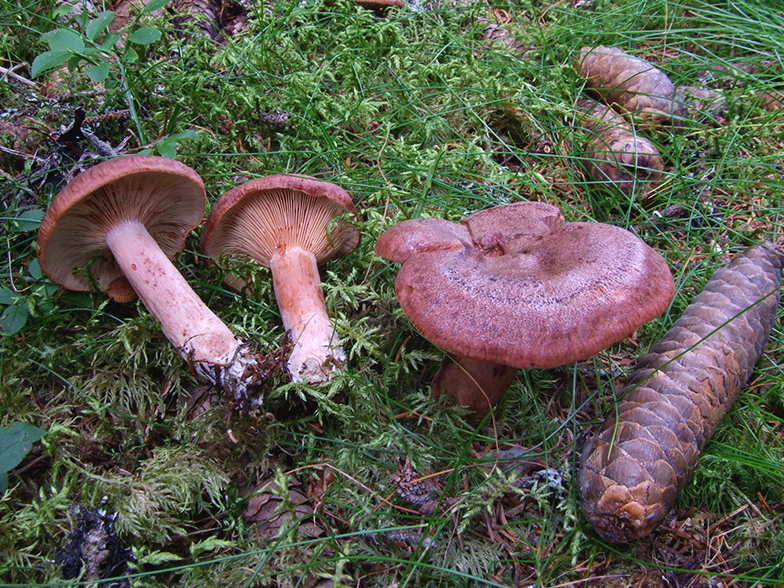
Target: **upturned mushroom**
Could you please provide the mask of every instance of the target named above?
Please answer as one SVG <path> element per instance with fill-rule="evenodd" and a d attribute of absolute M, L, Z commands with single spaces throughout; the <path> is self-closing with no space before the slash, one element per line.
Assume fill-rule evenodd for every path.
<path fill-rule="evenodd" d="M 135 155 L 107 160 L 79 174 L 53 199 L 38 231 L 37 254 L 42 269 L 51 280 L 71 290 L 89 291 L 94 282 L 116 300 L 127 301 L 138 296 L 152 315 L 159 321 L 164 334 L 187 361 L 196 375 L 224 388 L 236 398 L 246 398 L 250 386 L 257 383 L 256 357 L 204 303 L 192 289 L 170 260 L 184 247 L 186 237 L 204 218 L 206 199 L 203 182 L 195 171 L 181 163 L 163 157 Z"/>
<path fill-rule="evenodd" d="M 674 296 L 674 282 L 665 260 L 630 231 L 601 223 L 565 222 L 559 209 L 543 203 L 523 202 L 486 209 L 470 216 L 458 224 L 439 219 L 413 219 L 396 224 L 382 234 L 374 250 L 384 258 L 403 263 L 394 286 L 404 312 L 418 331 L 428 340 L 450 353 L 433 380 L 432 391 L 437 398 L 445 391 L 456 403 L 465 405 L 480 417 L 492 409 L 515 377 L 518 368 L 552 368 L 588 358 L 626 336 L 664 311 Z"/>
<path fill-rule="evenodd" d="M 211 211 L 202 234 L 202 249 L 209 256 L 216 258 L 252 259 L 271 270 L 275 294 L 284 327 L 293 341 L 293 348 L 288 361 L 288 368 L 293 381 L 315 384 L 331 379 L 347 359 L 328 316 L 324 295 L 320 285 L 319 267 L 328 261 L 351 252 L 359 245 L 360 234 L 353 224 L 358 217 L 351 195 L 335 184 L 300 176 L 272 175 L 242 183 L 222 196 Z M 241 291 L 245 284 L 238 276 L 230 274 L 225 282 L 232 288 Z"/>

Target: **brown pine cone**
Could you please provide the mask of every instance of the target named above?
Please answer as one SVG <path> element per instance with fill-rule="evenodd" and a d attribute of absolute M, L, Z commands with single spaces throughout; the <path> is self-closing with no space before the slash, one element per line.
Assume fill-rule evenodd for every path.
<path fill-rule="evenodd" d="M 662 521 L 691 477 L 705 445 L 747 381 L 766 344 L 777 312 L 784 256 L 765 246 L 753 246 L 735 257 L 729 265 L 716 271 L 705 287 L 666 334 L 639 362 L 629 381 L 614 416 L 608 418 L 584 451 L 580 474 L 580 493 L 584 516 L 603 537 L 614 542 L 625 542 L 646 536 Z"/>
<path fill-rule="evenodd" d="M 632 56 L 615 47 L 596 46 L 598 47 L 583 47 L 575 65 L 581 77 L 587 79 L 587 87 L 593 89 L 609 105 L 614 105 L 640 120 L 660 124 L 680 125 L 687 114 L 682 98 L 666 74 L 647 61 Z"/>
<path fill-rule="evenodd" d="M 637 185 L 644 199 L 648 189 L 662 179 L 663 164 L 658 149 L 646 138 L 635 133 L 622 117 L 605 106 L 592 100 L 580 99 L 575 106 L 579 113 L 576 123 L 591 133 L 592 137 L 584 151 L 585 165 L 588 174 L 595 180 L 612 184 L 628 197 Z"/>

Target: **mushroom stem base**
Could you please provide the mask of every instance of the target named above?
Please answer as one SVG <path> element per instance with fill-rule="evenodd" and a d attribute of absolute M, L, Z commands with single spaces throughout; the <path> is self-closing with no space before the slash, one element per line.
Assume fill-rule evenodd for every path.
<path fill-rule="evenodd" d="M 276 369 L 275 362 L 264 361 L 262 356 L 252 350 L 246 342 L 236 348 L 221 366 L 207 378 L 221 388 L 238 403 L 241 409 L 247 410 L 257 408 L 262 404 L 265 392 L 269 387 L 270 376 Z"/>
<path fill-rule="evenodd" d="M 320 383 L 331 379 L 347 359 L 328 316 L 324 295 L 320 285 L 320 278 L 315 255 L 299 247 L 292 247 L 284 252 L 273 255 L 270 261 L 274 289 L 284 327 L 289 333 L 294 344 L 288 363 L 288 369 L 294 382 Z"/>
<path fill-rule="evenodd" d="M 518 369 L 493 362 L 481 361 L 458 356 L 446 357 L 432 382 L 432 393 L 435 398 L 439 398 L 445 392 L 456 404 L 465 405 L 474 412 L 477 418 L 481 418 L 490 412 L 496 405 L 504 392 L 515 379 Z"/>

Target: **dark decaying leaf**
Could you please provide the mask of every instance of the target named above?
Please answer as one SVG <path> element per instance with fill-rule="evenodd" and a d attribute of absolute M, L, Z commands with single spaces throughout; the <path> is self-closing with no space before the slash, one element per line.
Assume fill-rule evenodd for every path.
<path fill-rule="evenodd" d="M 76 526 L 69 535 L 66 546 L 59 550 L 55 556 L 55 564 L 60 566 L 66 579 L 78 578 L 91 582 L 119 577 L 128 573 L 127 563 L 132 557 L 130 549 L 123 546 L 114 531 L 113 524 L 117 514 L 108 511 L 106 498 L 96 510 L 88 510 L 77 507 L 76 512 L 77 517 Z M 125 577 L 114 582 L 103 582 L 99 585 L 109 588 L 128 588 L 131 582 Z"/>
<path fill-rule="evenodd" d="M 300 537 L 313 538 L 322 536 L 325 531 L 316 518 L 310 502 L 300 488 L 300 482 L 292 477 L 287 480 L 288 486 L 287 494 L 283 494 L 278 484 L 274 481 L 271 475 L 261 480 L 250 493 L 250 498 L 244 514 L 246 524 L 254 530 L 258 540 L 262 544 L 266 544 L 295 527 Z"/>
<path fill-rule="evenodd" d="M 408 457 L 398 463 L 398 470 L 392 477 L 392 482 L 397 488 L 396 494 L 414 507 L 424 515 L 428 516 L 434 513 L 438 505 L 443 486 L 436 479 L 427 475 L 421 476 L 413 468 Z"/>
<path fill-rule="evenodd" d="M 220 19 L 222 4 L 221 0 L 174 0 L 174 10 L 176 14 L 173 20 L 174 24 L 177 29 L 185 29 L 187 25 L 194 24 L 205 35 L 214 40 L 217 38 L 220 32 Z"/>

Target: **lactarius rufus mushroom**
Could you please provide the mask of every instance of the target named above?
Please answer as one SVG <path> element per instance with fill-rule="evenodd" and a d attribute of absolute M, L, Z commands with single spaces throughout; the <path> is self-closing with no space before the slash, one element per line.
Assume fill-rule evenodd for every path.
<path fill-rule="evenodd" d="M 587 358 L 623 338 L 665 310 L 674 295 L 674 283 L 665 260 L 629 231 L 605 224 L 580 222 L 566 223 L 559 209 L 545 203 L 525 202 L 491 208 L 474 214 L 457 224 L 442 219 L 417 219 L 404 221 L 383 232 L 376 245 L 378 255 L 403 264 L 394 284 L 401 306 L 413 325 L 425 338 L 450 353 L 433 380 L 433 393 L 437 398 L 444 390 L 456 403 L 465 405 L 480 416 L 491 410 L 514 379 L 518 368 L 552 368 Z"/>
<path fill-rule="evenodd" d="M 364 8 L 380 12 L 392 8 L 402 8 L 406 6 L 405 2 L 402 0 L 355 0 L 357 4 L 358 4 Z"/>
<path fill-rule="evenodd" d="M 605 106 L 592 100 L 580 99 L 575 104 L 578 114 L 574 123 L 592 133 L 584 152 L 587 171 L 594 180 L 610 184 L 628 196 L 636 190 L 645 198 L 649 188 L 660 181 L 663 168 L 663 163 L 656 147 L 647 139 L 636 134 L 631 126 L 621 116 Z"/>
<path fill-rule="evenodd" d="M 576 67 L 580 76 L 586 79 L 588 87 L 601 96 L 606 103 L 612 106 L 617 106 L 622 110 L 643 121 L 679 126 L 683 121 L 687 113 L 682 98 L 669 78 L 665 73 L 647 61 L 632 56 L 615 47 L 596 46 L 598 47 L 583 47 L 577 60 Z"/>
<path fill-rule="evenodd" d="M 237 398 L 245 397 L 248 387 L 255 382 L 255 359 L 248 349 L 202 301 L 170 261 L 184 246 L 186 236 L 203 220 L 206 202 L 203 184 L 196 171 L 178 162 L 157 156 L 126 156 L 107 160 L 78 175 L 53 199 L 38 231 L 37 254 L 42 269 L 51 280 L 71 290 L 90 291 L 93 280 L 110 294 L 123 299 L 133 298 L 134 292 L 161 325 L 163 333 L 189 363 L 196 375 L 224 388 Z"/>
<path fill-rule="evenodd" d="M 749 378 L 766 345 L 778 309 L 783 257 L 768 247 L 754 246 L 734 258 L 728 266 L 718 269 L 672 327 L 638 363 L 612 416 L 605 421 L 597 435 L 585 448 L 579 477 L 582 510 L 586 518 L 601 535 L 612 542 L 626 542 L 649 535 L 672 508 L 680 492 L 691 478 L 705 445 Z"/>
<path fill-rule="evenodd" d="M 287 365 L 293 381 L 315 383 L 326 381 L 344 364 L 346 357 L 328 316 L 323 292 L 320 287 L 319 267 L 328 261 L 353 251 L 359 243 L 361 233 L 351 224 L 359 218 L 350 194 L 335 184 L 299 176 L 271 175 L 241 184 L 222 196 L 211 211 L 202 234 L 202 249 L 208 256 L 220 258 L 252 259 L 271 270 L 276 298 L 284 326 L 294 344 Z M 226 283 L 238 291 L 244 287 L 244 281 L 231 274 Z"/>

